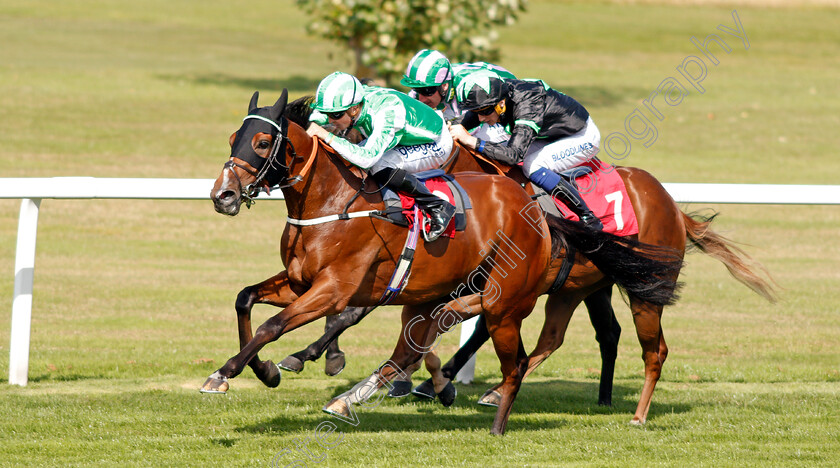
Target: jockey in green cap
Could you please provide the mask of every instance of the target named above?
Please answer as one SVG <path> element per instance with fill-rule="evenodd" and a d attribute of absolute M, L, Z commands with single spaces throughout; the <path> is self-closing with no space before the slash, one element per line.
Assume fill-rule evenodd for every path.
<path fill-rule="evenodd" d="M 486 73 L 474 73 L 463 80 L 456 86 L 456 98 L 461 106 L 469 111 L 462 120 L 462 125 L 451 126 L 452 136 L 463 144 L 491 158 L 510 164 L 523 163 L 523 171 L 534 184 L 561 200 L 587 225 L 596 229 L 603 229 L 602 223 L 591 211 L 574 185 L 559 173 L 595 159 L 600 147 L 600 133 L 589 113 L 578 101 L 549 87 L 540 80 L 503 80 Z M 480 123 L 501 124 L 509 129 L 512 137 L 505 143 L 487 141 L 469 134 L 466 129 L 474 127 Z"/>
<path fill-rule="evenodd" d="M 502 67 L 484 62 L 464 63 L 451 64 L 449 60 L 439 51 L 428 49 L 422 49 L 411 59 L 401 80 L 401 84 L 411 89 L 409 96 L 413 97 L 433 108 L 442 112 L 444 119 L 448 122 L 459 122 L 466 110 L 460 107 L 454 92 L 459 82 L 475 72 L 489 73 L 503 80 L 515 79 L 514 75 Z M 473 134 L 484 140 L 499 142 L 507 140 L 510 136 L 501 125 L 492 126 L 482 125 Z"/>
<path fill-rule="evenodd" d="M 316 92 L 312 122 L 306 132 L 323 140 L 347 161 L 369 172 L 377 182 L 415 198 L 417 204 L 430 218 L 430 231 L 423 234 L 427 242 L 432 242 L 444 232 L 455 212 L 455 206 L 431 193 L 412 173 L 438 168 L 446 159 L 452 148 L 452 140 L 447 126 L 439 114 L 399 91 L 386 88 L 363 86 L 354 76 L 336 71 L 321 81 Z M 366 139 L 358 145 L 326 131 L 318 122 L 320 113 L 340 131 L 355 127 Z"/>

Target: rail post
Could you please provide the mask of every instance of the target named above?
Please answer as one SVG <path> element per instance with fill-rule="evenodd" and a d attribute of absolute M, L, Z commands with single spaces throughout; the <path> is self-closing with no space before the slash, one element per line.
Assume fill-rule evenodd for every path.
<path fill-rule="evenodd" d="M 14 385 L 26 386 L 28 382 L 28 376 L 31 320 L 37 227 L 41 199 L 34 199 L 24 198 L 21 203 L 16 251 L 14 292 L 12 310 L 10 346 L 9 384 Z"/>
<path fill-rule="evenodd" d="M 455 380 L 464 384 L 468 384 L 472 383 L 475 374 L 476 356 L 474 353 L 462 368 L 456 375 Z M 478 319 L 477 315 L 461 323 L 461 331 L 459 347 L 463 347 L 472 335 L 475 330 Z"/>

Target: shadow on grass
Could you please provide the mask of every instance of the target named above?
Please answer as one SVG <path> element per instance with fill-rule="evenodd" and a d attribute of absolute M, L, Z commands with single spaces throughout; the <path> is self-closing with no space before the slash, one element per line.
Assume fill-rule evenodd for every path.
<path fill-rule="evenodd" d="M 218 438 L 216 439 L 210 439 L 211 443 L 216 444 L 223 447 L 231 447 L 236 444 L 236 440 L 229 438 Z"/>
<path fill-rule="evenodd" d="M 35 375 L 30 375 L 27 380 L 34 383 L 49 382 L 71 382 L 78 381 L 95 380 L 113 378 L 113 375 L 99 374 L 62 373 L 48 372 Z"/>
<path fill-rule="evenodd" d="M 378 432 L 382 431 L 429 432 L 444 430 L 489 430 L 495 417 L 496 408 L 480 406 L 475 403 L 492 384 L 488 382 L 477 381 L 468 386 L 457 384 L 458 396 L 453 406 L 456 411 L 475 411 L 468 414 L 459 413 L 455 414 L 437 401 L 419 400 L 413 396 L 397 399 L 383 398 L 371 408 L 355 405 L 356 425 L 325 413 L 319 413 L 320 417 L 313 420 L 313 414 L 290 416 L 282 414 L 264 420 L 255 424 L 236 428 L 239 432 L 264 433 L 268 427 L 282 435 L 290 432 L 314 430 L 321 421 L 330 421 L 347 431 Z M 630 421 L 636 408 L 639 389 L 634 386 L 614 385 L 612 407 L 598 406 L 598 383 L 560 380 L 544 382 L 526 382 L 521 389 L 513 406 L 512 415 L 576 415 L 625 414 Z M 526 426 L 520 423 L 509 425 L 508 431 L 561 428 L 568 425 L 568 421 L 561 417 L 553 420 L 542 418 L 538 424 L 530 423 Z M 688 405 L 660 405 L 652 405 L 649 418 L 655 418 L 657 414 L 685 413 L 692 408 Z M 333 395 L 337 396 L 350 389 L 352 385 L 335 386 Z M 394 412 L 393 407 L 406 411 L 405 406 L 414 406 L 407 412 Z"/>
<path fill-rule="evenodd" d="M 250 91 L 259 91 L 263 93 L 280 93 L 285 87 L 291 92 L 301 92 L 313 94 L 320 82 L 319 78 L 306 77 L 299 75 L 281 79 L 273 78 L 263 78 L 245 77 L 223 74 L 209 74 L 205 75 L 160 75 L 159 79 L 176 82 L 187 81 L 199 85 L 204 85 L 241 88 Z"/>

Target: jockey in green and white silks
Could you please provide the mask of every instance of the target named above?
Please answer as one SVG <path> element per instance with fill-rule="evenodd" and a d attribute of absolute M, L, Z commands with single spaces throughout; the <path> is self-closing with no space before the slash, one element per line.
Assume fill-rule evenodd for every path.
<path fill-rule="evenodd" d="M 600 133 L 589 113 L 578 101 L 551 88 L 539 80 L 501 80 L 488 75 L 474 74 L 461 81 L 456 89 L 456 97 L 462 107 L 469 110 L 462 120 L 462 124 L 451 128 L 452 136 L 462 143 L 491 158 L 510 164 L 523 163 L 523 171 L 533 183 L 562 200 L 583 222 L 592 227 L 602 229 L 602 223 L 593 214 L 572 183 L 559 174 L 595 158 L 600 148 Z M 466 130 L 480 123 L 502 124 L 511 132 L 511 138 L 504 143 L 483 140 L 469 134 Z"/>
<path fill-rule="evenodd" d="M 460 81 L 475 73 L 487 73 L 502 80 L 515 79 L 513 74 L 502 67 L 485 62 L 463 63 L 452 64 L 441 52 L 435 50 L 423 49 L 412 58 L 400 83 L 412 89 L 408 95 L 441 112 L 447 122 L 459 122 L 466 110 L 462 109 L 455 97 L 454 91 Z M 472 133 L 483 140 L 499 142 L 506 141 L 510 136 L 503 126 L 497 125 L 493 126 L 481 125 Z"/>
<path fill-rule="evenodd" d="M 307 132 L 322 139 L 347 161 L 367 171 L 381 184 L 414 197 L 420 208 L 429 215 L 431 225 L 429 233 L 423 233 L 428 242 L 435 240 L 446 228 L 455 212 L 454 206 L 434 195 L 414 177 L 413 173 L 440 167 L 445 161 L 452 149 L 452 140 L 447 126 L 439 114 L 399 91 L 386 88 L 363 86 L 354 76 L 336 71 L 322 80 L 318 87 L 313 105 L 313 121 Z M 323 116 L 340 131 L 354 127 L 366 138 L 358 145 L 326 131 L 318 122 Z"/>

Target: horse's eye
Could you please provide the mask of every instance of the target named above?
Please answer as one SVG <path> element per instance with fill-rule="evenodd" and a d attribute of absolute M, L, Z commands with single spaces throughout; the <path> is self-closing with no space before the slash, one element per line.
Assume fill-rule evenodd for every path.
<path fill-rule="evenodd" d="M 270 142 L 266 140 L 260 140 L 257 145 L 257 149 L 268 149 L 270 146 Z"/>

